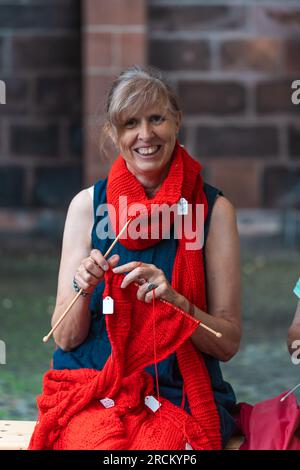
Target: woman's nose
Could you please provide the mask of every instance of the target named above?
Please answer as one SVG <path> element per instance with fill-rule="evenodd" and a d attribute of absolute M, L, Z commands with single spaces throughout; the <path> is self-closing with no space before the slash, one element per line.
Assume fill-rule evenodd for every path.
<path fill-rule="evenodd" d="M 153 133 L 151 124 L 149 122 L 145 121 L 146 122 L 142 122 L 139 129 L 139 138 L 143 140 L 146 140 L 152 137 Z"/>

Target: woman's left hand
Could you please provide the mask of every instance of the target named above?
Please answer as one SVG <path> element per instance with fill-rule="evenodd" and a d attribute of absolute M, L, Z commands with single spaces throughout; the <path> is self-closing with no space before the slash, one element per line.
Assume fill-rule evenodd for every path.
<path fill-rule="evenodd" d="M 121 287 L 123 288 L 127 287 L 130 283 L 135 282 L 140 286 L 137 292 L 137 298 L 148 303 L 152 302 L 153 297 L 163 299 L 175 305 L 178 303 L 178 298 L 179 294 L 174 290 L 168 281 L 163 271 L 154 265 L 136 261 L 133 261 L 117 267 L 113 268 L 113 273 L 128 273 L 124 278 Z"/>

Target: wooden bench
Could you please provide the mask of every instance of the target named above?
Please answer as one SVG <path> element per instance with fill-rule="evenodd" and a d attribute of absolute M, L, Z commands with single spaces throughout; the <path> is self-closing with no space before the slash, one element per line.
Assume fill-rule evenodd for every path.
<path fill-rule="evenodd" d="M 30 438 L 33 432 L 35 424 L 35 421 L 0 420 L 0 450 L 26 450 L 29 444 Z M 243 441 L 243 437 L 237 436 L 231 439 L 226 447 L 226 450 L 238 450 Z"/>
<path fill-rule="evenodd" d="M 0 450 L 26 450 L 29 444 L 30 438 L 33 432 L 35 424 L 35 421 L 15 421 L 2 420 L 0 423 Z"/>

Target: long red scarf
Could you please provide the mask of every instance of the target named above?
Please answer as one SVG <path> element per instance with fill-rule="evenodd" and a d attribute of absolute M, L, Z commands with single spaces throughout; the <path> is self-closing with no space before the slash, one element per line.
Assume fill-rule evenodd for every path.
<path fill-rule="evenodd" d="M 137 286 L 131 284 L 125 290 L 119 287 L 125 275 L 117 275 L 110 271 L 105 274 L 105 287 L 104 296 L 111 295 L 115 301 L 114 314 L 106 316 L 106 326 L 112 348 L 112 353 L 101 371 L 87 369 L 73 370 L 51 370 L 45 374 L 43 394 L 38 397 L 39 419 L 30 442 L 29 449 L 183 449 L 187 441 L 196 449 L 221 449 L 220 424 L 209 377 L 204 361 L 189 339 L 199 322 L 183 311 L 171 305 L 156 301 L 153 306 L 136 299 Z M 162 407 L 155 414 L 144 405 L 144 397 L 153 394 L 153 379 L 143 369 L 153 362 L 153 321 L 156 325 L 157 360 L 161 361 L 176 351 L 191 411 L 191 416 L 162 397 Z M 159 192 L 162 199 L 167 188 L 171 187 L 173 195 L 165 198 L 171 203 L 176 202 L 181 195 L 194 205 L 196 201 L 206 203 L 201 179 L 199 175 L 200 166 L 177 144 L 169 173 Z M 180 239 L 173 270 L 172 285 L 202 309 L 205 305 L 205 281 L 201 250 L 187 251 Z M 134 191 L 142 192 L 139 184 L 123 165 L 123 174 L 119 171 L 123 164 L 120 157 L 112 167 L 107 190 L 108 202 L 116 204 L 115 194 L 128 194 L 125 186 L 129 184 L 130 201 L 134 202 Z M 98 400 L 105 397 L 115 400 L 115 406 L 105 410 Z M 181 177 L 181 189 L 175 186 L 173 178 Z"/>
<path fill-rule="evenodd" d="M 127 219 L 125 212 L 119 205 L 119 195 L 127 196 L 128 211 L 132 204 L 140 203 L 146 206 L 149 218 L 152 211 L 153 204 L 166 204 L 170 206 L 178 202 L 182 196 L 188 201 L 193 212 L 193 226 L 202 231 L 205 226 L 196 217 L 195 206 L 202 203 L 204 207 L 204 219 L 206 218 L 208 209 L 207 201 L 203 187 L 203 181 L 200 173 L 202 168 L 199 162 L 193 159 L 177 141 L 172 157 L 171 165 L 167 176 L 154 198 L 148 199 L 142 186 L 128 169 L 123 158 L 119 156 L 113 165 L 108 178 L 107 193 L 107 202 L 113 206 L 117 212 L 116 227 L 116 233 L 118 233 Z M 209 376 L 202 355 L 196 351 L 190 340 L 176 351 L 179 365 L 184 382 L 184 386 L 187 393 L 192 414 L 201 422 L 211 435 L 212 440 L 216 445 L 220 444 L 220 428 L 219 419 L 215 405 Z M 183 295 L 193 304 L 207 312 L 204 265 L 202 249 L 192 250 L 187 250 L 187 240 L 184 229 L 179 241 L 173 268 L 171 285 L 177 291 Z M 129 249 L 143 249 L 156 243 L 161 240 L 145 239 L 132 240 L 128 237 L 119 241 Z M 192 369 L 196 372 L 195 376 L 191 373 Z M 162 227 L 161 234 L 166 230 Z M 118 220 L 121 220 L 121 227 Z"/>
<path fill-rule="evenodd" d="M 195 206 L 201 203 L 204 207 L 204 220 L 206 217 L 208 208 L 207 201 L 203 188 L 203 182 L 200 172 L 202 168 L 199 162 L 193 159 L 180 145 L 176 143 L 169 172 L 163 183 L 154 198 L 148 199 L 142 186 L 128 169 L 122 156 L 118 156 L 111 169 L 108 177 L 107 192 L 107 202 L 110 208 L 114 207 L 117 216 L 114 228 L 116 233 L 120 232 L 130 214 L 130 208 L 140 203 L 141 208 L 146 208 L 147 213 L 141 209 L 141 220 L 144 221 L 146 217 L 150 219 L 150 215 L 157 212 L 157 205 L 164 205 L 168 207 L 177 204 L 182 197 L 193 207 L 193 228 L 197 227 L 198 231 L 203 231 L 203 220 L 196 220 Z M 200 308 L 206 310 L 205 287 L 205 280 L 202 249 L 192 250 L 186 248 L 193 241 L 186 238 L 186 230 L 182 230 L 182 236 L 179 240 L 172 276 L 172 287 Z M 134 250 L 141 250 L 158 243 L 161 239 L 143 238 L 145 231 L 148 236 L 150 229 L 150 223 L 149 230 L 145 229 L 140 238 L 136 240 L 126 237 L 121 237 L 120 241 L 126 248 Z M 124 198 L 120 200 L 119 196 L 127 196 L 127 203 L 128 213 L 125 212 Z M 161 236 L 169 227 L 162 227 L 160 231 Z M 115 218 L 110 210 L 110 218 L 113 222 Z M 154 217 L 155 224 L 159 217 Z"/>

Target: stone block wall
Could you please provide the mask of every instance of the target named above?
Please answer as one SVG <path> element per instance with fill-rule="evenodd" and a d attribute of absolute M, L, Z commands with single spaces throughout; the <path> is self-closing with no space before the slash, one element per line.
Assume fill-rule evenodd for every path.
<path fill-rule="evenodd" d="M 186 146 L 206 167 L 206 179 L 223 190 L 237 207 L 246 208 L 263 207 L 278 207 L 279 201 L 286 192 L 300 180 L 300 107 L 291 103 L 291 82 L 300 78 L 300 3 L 296 1 L 291 2 L 261 1 L 221 1 L 217 2 L 203 1 L 148 0 L 148 62 L 161 68 L 175 87 L 181 100 L 184 117 L 184 127 L 181 140 Z"/>
<path fill-rule="evenodd" d="M 83 4 L 83 27 L 82 31 L 83 51 L 83 76 L 85 132 L 86 137 L 85 152 L 85 180 L 87 184 L 93 184 L 98 178 L 106 176 L 115 154 L 111 148 L 111 154 L 105 156 L 99 151 L 100 145 L 99 139 L 101 126 L 105 117 L 105 103 L 109 88 L 114 78 L 125 68 L 133 64 L 145 65 L 146 56 L 146 47 L 147 43 L 146 28 L 147 19 L 146 14 L 146 0 L 85 0 Z"/>
<path fill-rule="evenodd" d="M 12 0 L 0 2 L 0 79 L 6 82 L 6 104 L 0 105 L 0 208 L 12 212 L 16 210 L 65 208 L 75 193 L 82 187 L 82 130 L 81 41 L 80 35 L 81 11 L 79 0 Z M 7 220 L 1 211 L 1 222 Z"/>
<path fill-rule="evenodd" d="M 207 181 L 221 188 L 238 208 L 277 207 L 282 196 L 300 180 L 300 107 L 291 103 L 291 82 L 300 77 L 300 5 L 297 0 L 281 2 L 273 1 L 145 0 L 12 0 L 0 2 L 0 78 L 7 84 L 7 104 L 0 106 L 0 209 L 16 210 L 39 209 L 64 210 L 75 193 L 107 174 L 110 164 L 99 152 L 99 128 L 104 116 L 105 97 L 112 79 L 124 68 L 134 63 L 155 65 L 163 70 L 179 94 L 184 115 L 181 139 L 189 151 L 203 163 Z"/>

